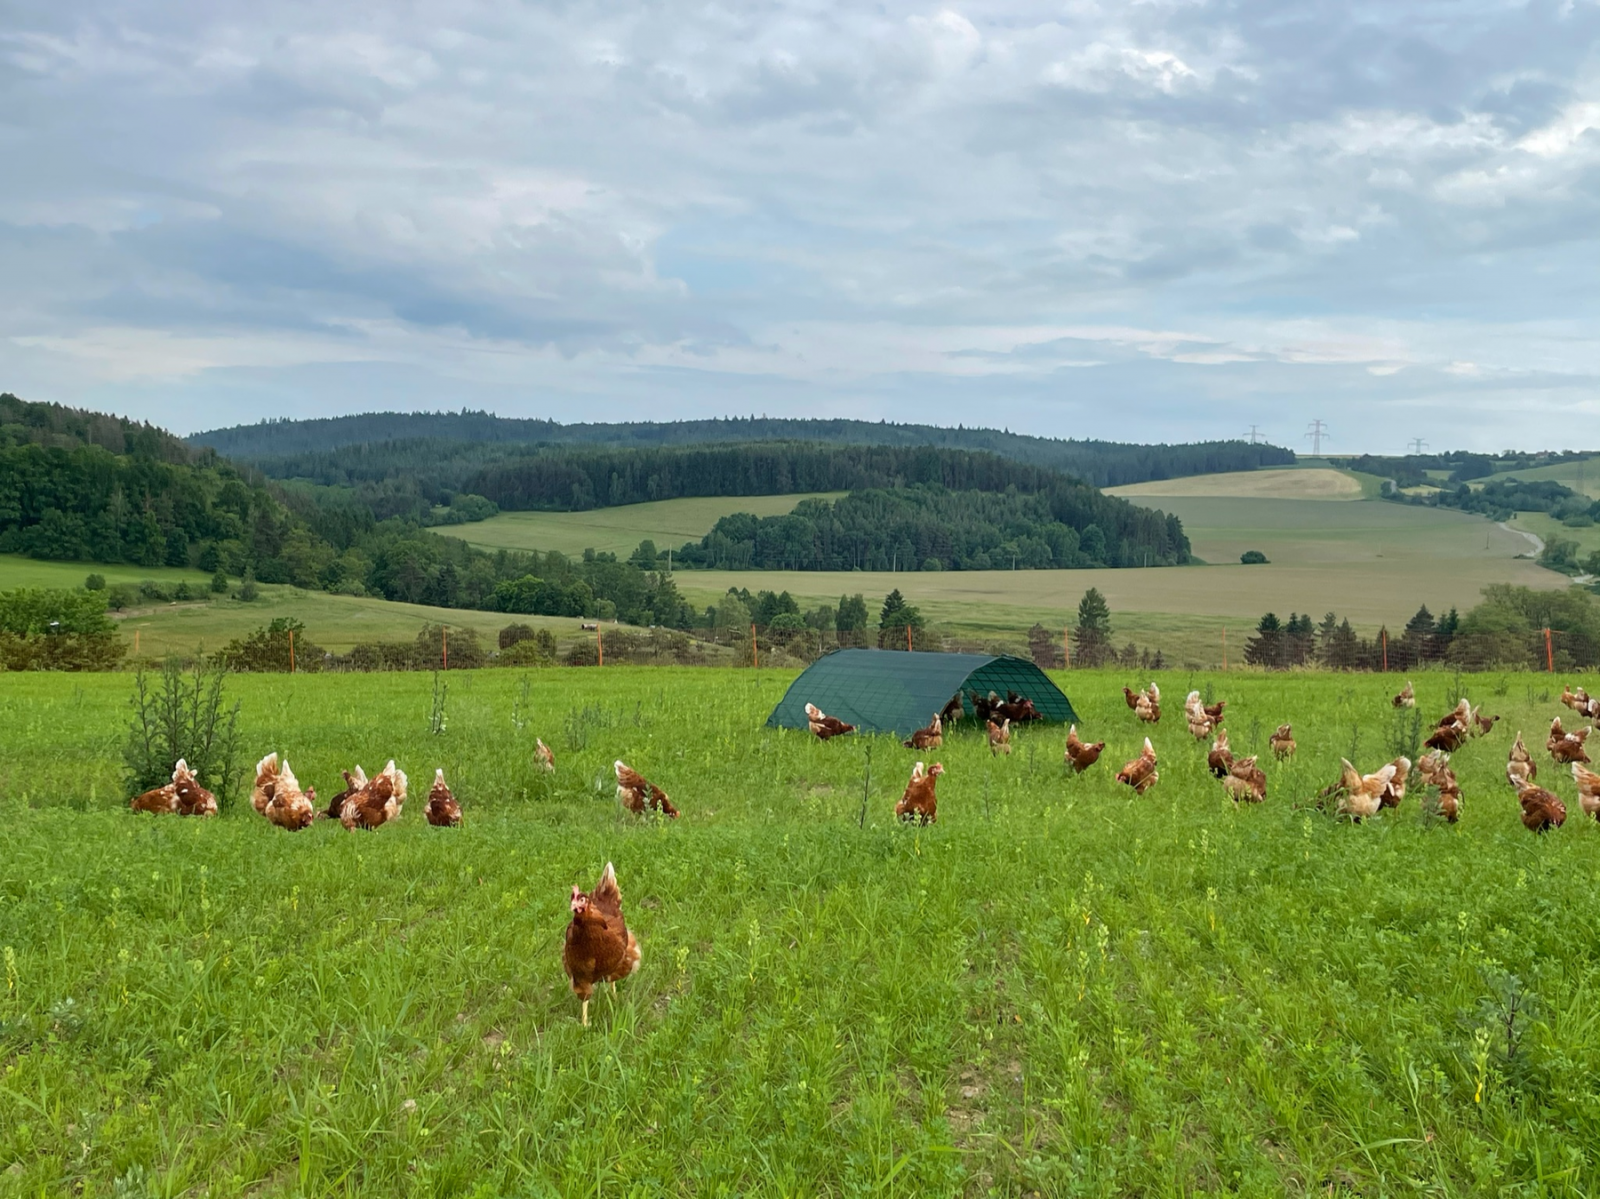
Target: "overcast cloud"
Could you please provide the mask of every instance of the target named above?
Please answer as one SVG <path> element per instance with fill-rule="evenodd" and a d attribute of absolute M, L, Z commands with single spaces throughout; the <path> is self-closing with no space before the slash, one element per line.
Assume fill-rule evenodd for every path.
<path fill-rule="evenodd" d="M 1281 0 L 925 4 L 796 3 L 115 3 L 0 3 L 0 391 L 135 414 L 186 431 L 272 416 L 462 406 L 571 420 L 767 413 L 994 424 L 1046 435 L 1168 441 L 1263 432 L 1297 447 L 1309 419 L 1326 420 L 1335 450 L 1399 451 L 1411 437 L 1487 449 L 1599 444 L 1600 7 L 1592 0 L 1529 4 Z"/>

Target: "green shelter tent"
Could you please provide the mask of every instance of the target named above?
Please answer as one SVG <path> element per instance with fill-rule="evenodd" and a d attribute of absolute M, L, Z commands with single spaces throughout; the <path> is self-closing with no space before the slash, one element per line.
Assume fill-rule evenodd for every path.
<path fill-rule="evenodd" d="M 821 657 L 797 678 L 768 718 L 767 728 L 808 728 L 806 702 L 866 732 L 882 732 L 905 736 L 928 724 L 933 714 L 942 710 L 954 695 L 961 692 L 967 719 L 972 719 L 971 694 L 986 695 L 992 690 L 1004 698 L 1009 690 L 1031 699 L 1044 720 L 1066 723 L 1078 719 L 1068 699 L 1033 662 L 1015 656 L 860 649 L 845 649 Z"/>

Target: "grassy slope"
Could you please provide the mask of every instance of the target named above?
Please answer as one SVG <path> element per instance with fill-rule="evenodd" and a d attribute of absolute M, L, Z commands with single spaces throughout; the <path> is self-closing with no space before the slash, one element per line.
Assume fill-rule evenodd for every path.
<path fill-rule="evenodd" d="M 1581 460 L 1510 472 L 1493 477 L 1500 478 L 1506 477 L 1533 481 L 1544 480 L 1554 480 L 1593 498 L 1600 498 L 1600 455 Z"/>
<path fill-rule="evenodd" d="M 1263 470 L 1177 478 L 1107 489 L 1108 493 L 1126 498 L 1168 496 L 1319 500 L 1360 500 L 1363 495 L 1361 479 L 1354 473 L 1326 468 L 1314 467 Z"/>
<path fill-rule="evenodd" d="M 676 549 L 689 540 L 698 541 L 724 516 L 743 511 L 760 516 L 787 514 L 805 498 L 837 499 L 845 492 L 752 497 L 700 497 L 621 506 L 585 512 L 507 512 L 482 522 L 439 530 L 487 549 L 558 550 L 573 556 L 588 548 L 628 555 L 645 539 L 653 539 L 659 550 Z"/>
<path fill-rule="evenodd" d="M 250 754 L 283 748 L 305 781 L 331 787 L 337 766 L 396 755 L 420 785 L 442 764 L 468 812 L 463 830 L 435 831 L 421 822 L 421 786 L 399 825 L 357 837 L 325 824 L 291 837 L 244 813 L 204 824 L 116 811 L 115 763 L 127 678 L 25 676 L 0 691 L 0 718 L 11 731 L 0 780 L 8 852 L 0 860 L 0 935 L 11 961 L 0 999 L 0 1175 L 9 1193 L 113 1193 L 113 1179 L 146 1177 L 138 1193 L 431 1195 L 804 1193 L 1161 1195 L 1322 1193 L 1593 1194 L 1600 1190 L 1600 1032 L 1589 1013 L 1600 978 L 1600 926 L 1592 903 L 1600 830 L 1578 817 L 1545 839 L 1524 832 L 1499 774 L 1512 724 L 1536 730 L 1558 709 L 1543 676 L 1473 680 L 1508 722 L 1456 756 L 1467 798 L 1460 826 L 1427 825 L 1415 802 L 1362 828 L 1291 808 L 1351 753 L 1370 769 L 1388 753 L 1390 678 L 1164 675 L 1174 701 L 1191 683 L 1229 701 L 1235 743 L 1254 748 L 1280 719 L 1295 719 L 1300 755 L 1269 767 L 1270 802 L 1236 811 L 1204 771 L 1202 750 L 1168 719 L 1157 732 L 1162 782 L 1137 800 L 1110 777 L 1143 735 L 1108 673 L 1063 678 L 1090 731 L 1111 743 L 1100 766 L 1079 780 L 1061 777 L 1058 729 L 1019 734 L 1017 755 L 993 762 L 974 736 L 945 746 L 939 825 L 918 831 L 888 818 L 912 754 L 877 741 L 866 829 L 857 829 L 864 745 L 758 729 L 787 676 L 633 671 L 534 674 L 528 728 L 509 723 L 517 677 L 499 672 L 451 679 L 448 732 L 428 737 L 425 676 L 238 679 Z M 582 1030 L 558 963 L 569 886 L 590 884 L 606 860 L 614 860 L 644 963 Z M 617 817 L 607 779 L 620 755 L 666 786 L 686 814 L 669 828 Z M 1505 1062 L 1496 987 L 1513 973 L 1535 998 L 1516 1061 Z M 534 733 L 555 745 L 561 771 L 550 781 L 529 769 Z M 1423 716 L 1448 707 L 1447 676 L 1419 678 Z"/>

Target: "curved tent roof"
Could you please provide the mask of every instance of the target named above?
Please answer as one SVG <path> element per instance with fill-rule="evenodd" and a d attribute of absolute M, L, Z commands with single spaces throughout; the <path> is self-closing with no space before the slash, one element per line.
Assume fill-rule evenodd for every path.
<path fill-rule="evenodd" d="M 807 728 L 806 702 L 865 731 L 907 735 L 926 724 L 957 693 L 986 695 L 991 689 L 1003 697 L 1011 689 L 1029 698 L 1046 721 L 1067 722 L 1078 719 L 1068 699 L 1033 662 L 1013 656 L 860 649 L 844 649 L 827 655 L 811 665 L 794 682 L 769 717 L 766 727 Z M 971 700 L 963 700 L 970 720 Z"/>

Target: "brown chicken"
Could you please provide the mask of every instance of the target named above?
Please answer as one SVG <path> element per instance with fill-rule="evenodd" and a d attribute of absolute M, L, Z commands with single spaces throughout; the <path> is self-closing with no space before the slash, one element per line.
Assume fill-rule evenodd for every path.
<path fill-rule="evenodd" d="M 1536 833 L 1543 833 L 1553 827 L 1558 828 L 1563 825 L 1566 817 L 1565 803 L 1552 792 L 1532 784 L 1524 784 L 1517 792 L 1522 811 L 1521 820 L 1525 827 Z"/>
<path fill-rule="evenodd" d="M 1222 781 L 1225 791 L 1236 802 L 1262 802 L 1266 797 L 1266 775 L 1258 766 L 1256 756 L 1252 755 L 1235 761 Z"/>
<path fill-rule="evenodd" d="M 855 732 L 856 726 L 824 713 L 813 704 L 808 702 L 805 706 L 809 730 L 820 740 L 825 741 L 833 737 Z"/>
<path fill-rule="evenodd" d="M 1519 788 L 1524 783 L 1532 783 L 1537 777 L 1537 766 L 1525 746 L 1520 729 L 1509 753 L 1507 768 L 1508 778 L 1514 788 Z"/>
<path fill-rule="evenodd" d="M 1469 701 L 1466 697 L 1462 697 L 1454 709 L 1436 723 L 1436 727 L 1443 728 L 1452 725 L 1458 725 L 1465 729 L 1471 722 L 1473 710 Z"/>
<path fill-rule="evenodd" d="M 1226 779 L 1234 761 L 1234 757 L 1231 751 L 1228 732 L 1225 728 L 1218 730 L 1207 757 L 1208 770 L 1218 779 Z"/>
<path fill-rule="evenodd" d="M 278 769 L 272 795 L 266 804 L 264 815 L 269 822 L 288 831 L 298 831 L 310 826 L 317 816 L 313 798 L 302 791 L 288 761 L 284 759 Z"/>
<path fill-rule="evenodd" d="M 1076 773 L 1081 773 L 1097 762 L 1105 746 L 1105 741 L 1087 744 L 1078 737 L 1074 724 L 1069 729 L 1065 749 L 1065 762 Z"/>
<path fill-rule="evenodd" d="M 256 768 L 256 776 L 251 796 L 251 802 L 254 809 L 264 817 L 275 788 L 278 772 L 278 753 L 272 752 L 259 761 Z"/>
<path fill-rule="evenodd" d="M 340 771 L 346 783 L 345 789 L 334 795 L 324 815 L 326 819 L 340 820 L 347 800 L 367 785 L 368 779 L 359 763 L 353 771 Z"/>
<path fill-rule="evenodd" d="M 391 758 L 384 768 L 363 787 L 345 800 L 340 820 L 348 832 L 358 828 L 371 831 L 397 819 L 402 813 L 407 791 L 408 779 Z"/>
<path fill-rule="evenodd" d="M 556 768 L 553 753 L 545 743 L 540 738 L 536 737 L 536 754 L 539 770 L 548 773 L 554 773 Z"/>
<path fill-rule="evenodd" d="M 1136 692 L 1124 685 L 1123 690 L 1127 707 L 1131 710 L 1136 709 L 1139 700 L 1144 692 Z"/>
<path fill-rule="evenodd" d="M 1185 701 L 1185 715 L 1188 731 L 1198 740 L 1203 740 L 1211 736 L 1214 727 L 1214 723 L 1203 707 L 1199 691 L 1195 690 L 1189 693 Z"/>
<path fill-rule="evenodd" d="M 1448 757 L 1436 750 L 1422 757 L 1417 764 L 1417 770 L 1425 785 L 1438 789 L 1438 813 L 1451 823 L 1456 823 L 1459 817 L 1461 798 L 1460 789 L 1454 771 L 1449 765 Z"/>
<path fill-rule="evenodd" d="M 1137 795 L 1143 795 L 1159 781 L 1159 774 L 1157 768 L 1157 757 L 1150 740 L 1146 737 L 1140 756 L 1126 763 L 1116 776 L 1116 782 L 1131 786 Z"/>
<path fill-rule="evenodd" d="M 1590 731 L 1588 726 L 1569 732 L 1563 731 L 1561 719 L 1557 717 L 1552 722 L 1550 735 L 1547 741 L 1547 749 L 1556 763 L 1563 764 L 1578 762 L 1589 763 L 1590 759 L 1585 750 L 1585 742 Z"/>
<path fill-rule="evenodd" d="M 1293 756 L 1297 749 L 1297 744 L 1293 736 L 1292 724 L 1286 723 L 1277 727 L 1269 739 L 1269 744 L 1276 758 L 1281 761 Z"/>
<path fill-rule="evenodd" d="M 1389 763 L 1373 775 L 1361 776 L 1348 760 L 1341 759 L 1341 781 L 1339 785 L 1342 790 L 1338 805 L 1339 814 L 1350 816 L 1354 823 L 1377 814 L 1381 808 L 1383 797 L 1390 787 L 1396 771 L 1396 763 Z"/>
<path fill-rule="evenodd" d="M 1008 717 L 1001 725 L 996 725 L 992 719 L 986 722 L 986 728 L 991 756 L 997 756 L 1002 753 L 1009 756 L 1012 749 L 1010 735 L 1010 721 Z"/>
<path fill-rule="evenodd" d="M 988 719 L 996 715 L 1007 721 L 1022 724 L 1043 719 L 1043 715 L 1038 712 L 1032 700 L 1014 691 L 1008 690 L 1006 701 L 993 704 Z"/>
<path fill-rule="evenodd" d="M 900 801 L 895 806 L 895 816 L 902 821 L 916 821 L 921 824 L 936 823 L 937 817 L 936 779 L 945 772 L 942 764 L 937 762 L 925 771 L 923 763 L 919 761 L 914 766 L 907 786 Z"/>
<path fill-rule="evenodd" d="M 909 739 L 903 742 L 903 747 L 915 749 L 938 748 L 942 747 L 942 721 L 939 715 L 935 713 L 929 725 L 914 732 Z"/>
<path fill-rule="evenodd" d="M 1159 691 L 1153 682 L 1146 692 L 1138 698 L 1134 708 L 1135 714 L 1141 721 L 1149 723 L 1158 723 L 1161 715 L 1159 700 Z"/>
<path fill-rule="evenodd" d="M 582 1000 L 582 1024 L 587 1028 L 589 1002 L 596 984 L 603 981 L 614 985 L 638 969 L 641 957 L 637 939 L 626 927 L 621 908 L 621 897 L 613 866 L 609 861 L 593 892 L 585 895 L 576 884 L 572 888 L 571 905 L 572 917 L 565 934 L 563 966 L 572 990 Z"/>
<path fill-rule="evenodd" d="M 1208 705 L 1202 705 L 1202 709 L 1211 720 L 1214 725 L 1221 725 L 1223 721 L 1223 713 L 1228 701 L 1218 701 Z"/>
<path fill-rule="evenodd" d="M 1411 683 L 1408 679 L 1401 691 L 1392 698 L 1392 706 L 1396 708 L 1411 708 L 1415 706 L 1415 694 Z"/>
<path fill-rule="evenodd" d="M 1585 815 L 1600 821 L 1600 774 L 1586 768 L 1574 761 L 1571 765 L 1571 773 L 1577 788 L 1580 807 Z"/>
<path fill-rule="evenodd" d="M 956 724 L 965 717 L 962 694 L 958 691 L 947 703 L 940 712 L 941 720 L 946 723 Z"/>
<path fill-rule="evenodd" d="M 1389 764 L 1395 769 L 1380 797 L 1380 806 L 1384 808 L 1398 807 L 1404 798 L 1412 764 L 1408 758 L 1400 755 Z"/>
<path fill-rule="evenodd" d="M 1472 715 L 1472 725 L 1469 731 L 1474 736 L 1484 736 L 1491 732 L 1496 724 L 1502 717 L 1498 714 L 1488 717 L 1483 716 L 1480 709 L 1474 708 Z"/>
<path fill-rule="evenodd" d="M 200 785 L 184 759 L 177 761 L 169 783 L 134 797 L 130 802 L 130 810 L 162 814 L 175 814 L 183 816 L 212 816 L 217 814 L 217 803 L 213 794 Z"/>
<path fill-rule="evenodd" d="M 679 818 L 679 812 L 673 805 L 665 792 L 619 760 L 613 762 L 617 784 L 617 798 L 627 810 L 637 815 L 642 815 L 648 810 L 653 809 L 673 819 Z"/>
<path fill-rule="evenodd" d="M 1468 735 L 1466 725 L 1452 722 L 1436 727 L 1424 743 L 1427 748 L 1452 753 L 1466 741 Z"/>
<path fill-rule="evenodd" d="M 1560 699 L 1561 703 L 1576 712 L 1580 712 L 1588 706 L 1589 697 L 1584 689 L 1580 687 L 1576 689 L 1571 688 L 1569 684 L 1564 684 Z"/>
<path fill-rule="evenodd" d="M 428 825 L 436 827 L 459 827 L 462 819 L 461 807 L 446 784 L 442 768 L 437 768 L 434 782 L 430 791 L 425 815 Z"/>

